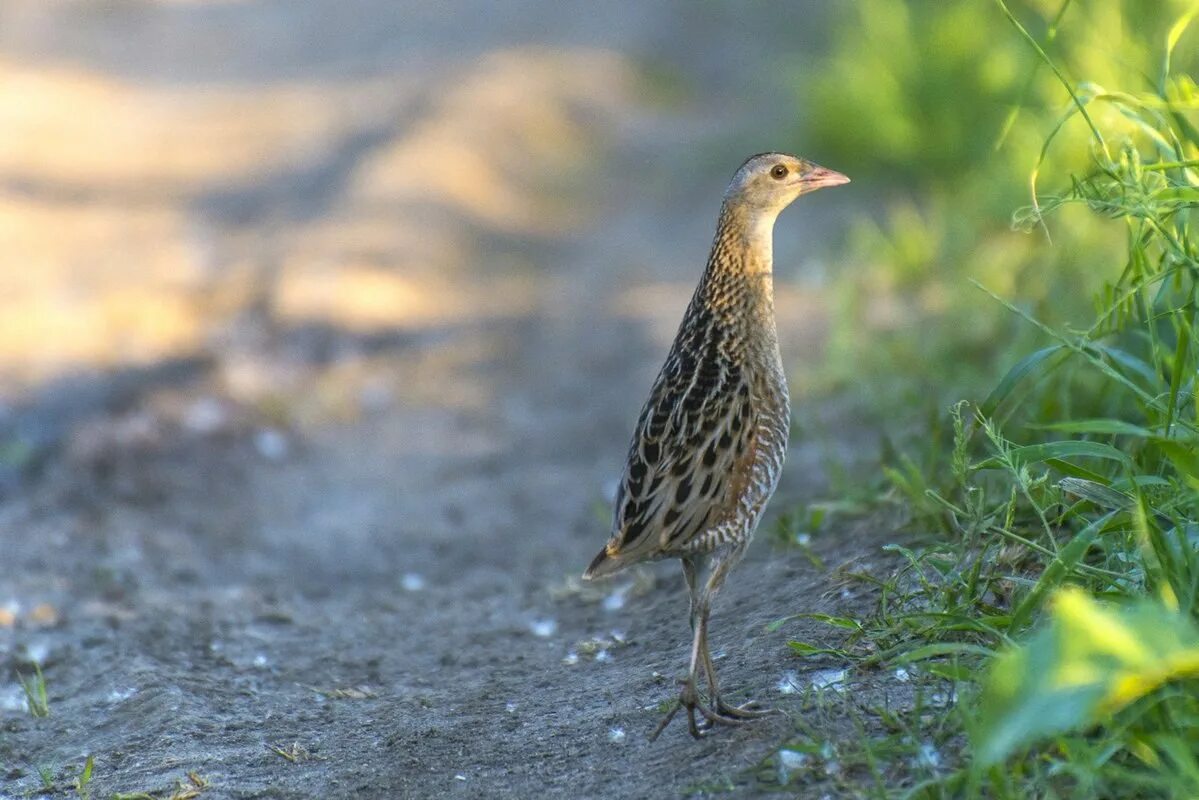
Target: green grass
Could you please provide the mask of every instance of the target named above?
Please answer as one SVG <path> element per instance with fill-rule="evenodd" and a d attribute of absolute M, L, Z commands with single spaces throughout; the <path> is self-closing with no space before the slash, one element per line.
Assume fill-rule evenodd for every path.
<path fill-rule="evenodd" d="M 1199 88 L 1176 62 L 1195 53 L 1194 9 L 1175 3 L 1032 3 L 1014 10 L 999 0 L 991 10 L 1007 30 L 979 38 L 979 64 L 999 50 L 1015 65 L 1002 96 L 1009 110 L 979 117 L 990 131 L 949 126 L 925 188 L 936 196 L 870 245 L 875 271 L 909 299 L 956 281 L 948 309 L 907 307 L 922 325 L 877 348 L 845 339 L 834 357 L 859 369 L 842 377 L 865 385 L 889 434 L 875 500 L 900 509 L 908 521 L 908 546 L 889 547 L 900 566 L 887 577 L 862 575 L 879 597 L 874 612 L 861 620 L 826 619 L 839 639 L 835 647 L 794 643 L 799 655 L 841 659 L 860 678 L 904 668 L 907 680 L 874 701 L 848 696 L 816 701 L 792 744 L 764 764 L 758 779 L 796 788 L 804 797 L 816 788 L 872 797 L 1199 797 L 1199 425 L 1197 421 L 1199 244 L 1193 224 L 1199 204 Z M 1013 217 L 1024 233 L 997 233 L 989 199 L 972 198 L 988 180 L 1007 198 L 1013 185 L 1034 186 L 1033 201 Z M 898 16 L 885 35 L 904 30 L 918 45 L 955 13 L 924 3 L 922 25 L 911 24 L 896 3 L 863 3 Z M 1022 176 L 1005 155 L 978 167 L 981 149 L 958 146 L 971 133 L 994 141 L 1021 141 Z M 1123 71 L 1107 63 L 1093 36 L 1118 12 L 1124 25 Z M 937 124 L 955 113 L 953 91 L 925 86 L 911 96 L 937 110 L 923 115 Z M 1068 77 L 1086 68 L 1133 81 L 1126 90 Z M 986 263 L 951 275 L 940 260 L 973 254 Z M 904 401 L 921 393 L 950 408 L 930 420 L 925 407 Z M 946 208 L 958 211 L 951 233 L 928 232 Z M 961 187 L 946 186 L 958 150 L 966 158 Z M 918 162 L 888 168 L 919 181 Z M 863 305 L 860 283 L 847 290 L 851 310 Z M 805 509 L 783 524 L 792 532 L 807 523 Z M 926 700 L 934 694 L 955 699 L 931 712 Z M 1026 140 L 1034 128 L 1043 138 L 1031 151 Z M 992 251 L 1019 236 L 1011 253 Z M 1011 56 L 1013 41 L 1028 58 Z M 971 72 L 952 80 L 983 80 Z"/>
<path fill-rule="evenodd" d="M 49 707 L 46 681 L 39 664 L 34 663 L 35 674 L 27 679 L 23 674 L 18 674 L 18 678 L 26 698 L 27 711 L 33 716 L 40 718 L 49 717 Z"/>

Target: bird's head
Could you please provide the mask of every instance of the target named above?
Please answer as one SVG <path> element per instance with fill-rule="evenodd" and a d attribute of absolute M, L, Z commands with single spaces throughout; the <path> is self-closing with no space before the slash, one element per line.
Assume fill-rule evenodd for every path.
<path fill-rule="evenodd" d="M 837 172 L 817 165 L 795 156 L 781 153 L 763 153 L 751 157 L 744 162 L 735 174 L 724 196 L 726 203 L 739 205 L 776 216 L 798 197 L 824 187 L 841 185 L 849 182 L 849 178 Z"/>

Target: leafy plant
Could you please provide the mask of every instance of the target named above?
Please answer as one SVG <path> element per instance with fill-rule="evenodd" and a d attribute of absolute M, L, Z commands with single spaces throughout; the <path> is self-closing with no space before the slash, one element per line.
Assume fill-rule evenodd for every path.
<path fill-rule="evenodd" d="M 952 88 L 968 116 L 983 95 L 1001 101 L 1007 110 L 973 117 L 996 129 L 1001 148 L 992 159 L 948 129 L 928 175 L 906 162 L 894 166 L 907 184 L 934 195 L 920 207 L 909 203 L 862 242 L 873 266 L 855 277 L 834 358 L 872 376 L 865 384 L 884 412 L 889 435 L 881 472 L 885 498 L 905 509 L 921 540 L 890 548 L 902 565 L 887 579 L 869 578 L 880 597 L 874 615 L 839 623 L 847 638 L 838 648 L 801 645 L 797 650 L 852 658 L 861 666 L 900 665 L 922 681 L 953 680 L 958 701 L 947 717 L 952 732 L 972 734 L 961 764 L 909 786 L 910 796 L 1083 797 L 1193 796 L 1199 792 L 1199 706 L 1191 684 L 1199 667 L 1199 351 L 1195 339 L 1199 299 L 1199 244 L 1193 223 L 1199 206 L 1199 88 L 1178 62 L 1194 63 L 1197 48 L 1181 46 L 1199 10 L 1193 3 L 1008 3 L 996 0 L 996 16 L 1012 33 L 997 45 L 971 31 L 980 53 L 973 67 L 930 88 L 907 88 L 917 73 L 892 70 L 916 115 L 927 105 L 949 115 Z M 862 36 L 907 37 L 898 54 L 927 54 L 925 68 L 954 68 L 933 43 L 960 5 L 867 1 L 862 14 L 881 9 L 894 24 L 864 28 Z M 989 203 L 1032 185 L 1032 201 L 1013 216 L 1017 232 L 998 230 Z M 883 291 L 897 297 L 902 319 L 893 336 L 878 336 L 868 312 Z M 1016 65 L 988 96 L 979 69 L 996 57 Z M 1096 37 L 1128 31 L 1118 60 Z M 925 403 L 951 405 L 948 418 L 928 418 Z M 929 381 L 974 400 L 951 404 Z M 1029 181 L 1016 181 L 1013 157 L 1033 168 Z M 867 59 L 890 63 L 890 50 L 875 46 Z M 1134 92 L 1106 88 L 1131 79 L 1145 87 Z M 854 77 L 856 65 L 834 61 L 834 72 Z M 1068 77 L 1076 69 L 1093 72 L 1089 82 Z M 843 102 L 860 89 L 848 76 Z M 920 161 L 918 146 L 902 158 Z"/>

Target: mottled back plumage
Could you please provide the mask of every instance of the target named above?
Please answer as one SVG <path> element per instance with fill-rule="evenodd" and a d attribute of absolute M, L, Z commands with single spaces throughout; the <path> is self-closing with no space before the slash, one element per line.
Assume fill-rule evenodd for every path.
<path fill-rule="evenodd" d="M 785 453 L 789 411 L 787 389 L 777 343 L 769 256 L 747 247 L 745 221 L 736 210 L 725 207 L 707 267 L 687 309 L 671 349 L 638 420 L 616 500 L 612 538 L 601 559 L 621 564 L 704 551 L 746 541 L 776 484 Z"/>

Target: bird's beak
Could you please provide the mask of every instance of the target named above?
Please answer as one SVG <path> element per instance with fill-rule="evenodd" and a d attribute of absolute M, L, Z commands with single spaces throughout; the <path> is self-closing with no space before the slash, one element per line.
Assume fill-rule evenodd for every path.
<path fill-rule="evenodd" d="M 833 170 L 818 166 L 813 166 L 803 177 L 802 181 L 805 189 L 809 191 L 821 188 L 842 185 L 850 182 L 849 178 L 842 174 Z"/>

